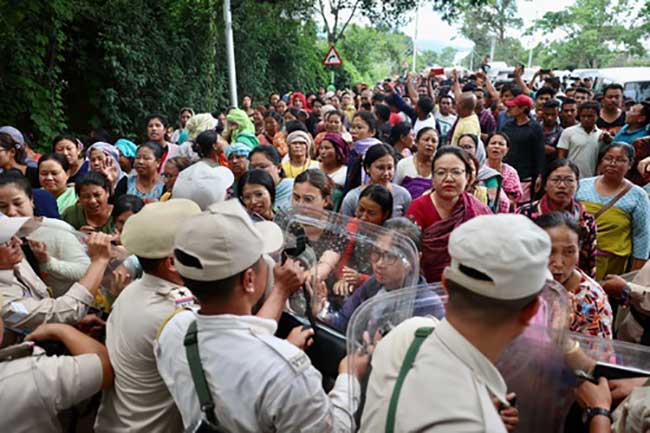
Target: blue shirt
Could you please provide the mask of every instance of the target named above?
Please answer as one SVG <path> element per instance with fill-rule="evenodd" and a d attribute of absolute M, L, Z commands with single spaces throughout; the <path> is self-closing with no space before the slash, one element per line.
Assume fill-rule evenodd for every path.
<path fill-rule="evenodd" d="M 625 142 L 632 145 L 634 141 L 640 138 L 650 135 L 650 125 L 648 125 L 635 131 L 629 131 L 629 124 L 625 124 L 619 131 L 615 136 L 613 142 Z"/>

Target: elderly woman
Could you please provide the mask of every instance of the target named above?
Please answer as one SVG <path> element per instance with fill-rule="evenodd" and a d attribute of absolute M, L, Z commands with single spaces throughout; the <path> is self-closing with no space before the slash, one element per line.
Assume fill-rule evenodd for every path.
<path fill-rule="evenodd" d="M 584 210 L 584 206 L 574 199 L 578 188 L 579 168 L 571 161 L 564 159 L 554 161 L 547 167 L 543 177 L 542 186 L 544 193 L 541 199 L 521 207 L 516 211 L 534 220 L 540 216 L 554 212 L 566 212 L 574 217 L 581 229 L 579 259 L 579 268 L 589 277 L 594 278 L 596 271 L 596 223 L 594 217 Z"/>
<path fill-rule="evenodd" d="M 596 280 L 602 280 L 605 275 L 610 274 L 616 275 L 641 268 L 648 258 L 650 251 L 650 228 L 648 221 L 650 210 L 650 203 L 644 190 L 626 180 L 625 176 L 632 167 L 635 155 L 634 149 L 631 145 L 621 142 L 615 142 L 604 147 L 599 156 L 598 171 L 601 175 L 581 180 L 576 198 L 596 219 L 597 229 Z"/>
<path fill-rule="evenodd" d="M 450 233 L 458 226 L 474 217 L 492 213 L 489 208 L 465 191 L 472 171 L 470 162 L 465 151 L 455 146 L 444 146 L 437 151 L 433 161 L 433 192 L 422 196 L 412 202 L 405 216 L 410 218 L 423 229 L 421 266 L 427 281 L 431 283 L 440 281 L 445 267 L 450 264 L 450 258 L 447 250 Z"/>
<path fill-rule="evenodd" d="M 63 221 L 55 219 L 44 218 L 41 226 L 29 236 L 31 248 L 34 252 L 45 281 L 56 297 L 63 295 L 67 290 L 83 276 L 91 262 L 86 254 L 84 247 L 75 235 L 72 227 Z M 0 213 L 10 217 L 34 217 L 34 203 L 31 185 L 23 176 L 3 174 L 0 177 Z"/>
<path fill-rule="evenodd" d="M 314 140 L 315 146 L 315 150 L 318 151 L 321 143 L 327 133 L 339 133 L 347 144 L 352 142 L 352 138 L 345 128 L 344 121 L 344 114 L 331 106 L 327 106 L 331 108 L 323 113 L 323 118 L 324 130 L 317 135 Z"/>
<path fill-rule="evenodd" d="M 612 339 L 613 316 L 607 295 L 600 285 L 578 268 L 579 257 L 580 229 L 575 219 L 569 214 L 565 212 L 554 212 L 539 216 L 535 222 L 539 226 L 546 231 L 550 238 L 552 246 L 549 264 L 549 270 L 553 276 L 554 280 L 563 285 L 567 292 L 571 294 L 571 300 L 573 304 L 572 319 L 570 326 L 571 331 L 608 339 Z"/>
<path fill-rule="evenodd" d="M 319 163 L 310 159 L 310 151 L 313 144 L 313 141 L 309 133 L 299 130 L 289 133 L 287 139 L 287 143 L 289 147 L 288 155 L 290 160 L 281 165 L 287 178 L 294 178 L 303 172 L 311 168 L 319 168 Z"/>
<path fill-rule="evenodd" d="M 90 171 L 103 174 L 108 180 L 112 188 L 111 192 L 115 191 L 121 180 L 126 176 L 122 170 L 119 161 L 119 153 L 115 147 L 105 142 L 97 142 L 88 148 L 86 155 L 90 167 Z"/>

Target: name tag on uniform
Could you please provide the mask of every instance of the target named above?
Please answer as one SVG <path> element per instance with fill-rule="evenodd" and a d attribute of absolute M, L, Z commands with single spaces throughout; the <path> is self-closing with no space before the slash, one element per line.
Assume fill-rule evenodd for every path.
<path fill-rule="evenodd" d="M 298 371 L 302 371 L 305 367 L 309 365 L 310 362 L 308 356 L 303 352 L 301 352 L 292 357 L 289 361 L 292 366 Z"/>

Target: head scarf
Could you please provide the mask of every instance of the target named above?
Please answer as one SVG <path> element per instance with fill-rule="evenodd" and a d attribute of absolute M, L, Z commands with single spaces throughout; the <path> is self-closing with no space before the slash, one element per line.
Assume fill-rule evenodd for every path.
<path fill-rule="evenodd" d="M 309 112 L 310 110 L 307 104 L 307 100 L 305 95 L 301 92 L 294 92 L 291 96 L 289 107 L 294 107 L 294 101 L 296 98 L 300 99 L 302 103 L 302 107 L 300 109 L 304 111 Z"/>
<path fill-rule="evenodd" d="M 9 126 L 4 126 L 0 128 L 0 133 L 5 133 L 11 136 L 14 141 L 18 144 L 17 148 L 20 149 L 24 148 L 25 143 L 23 134 L 17 129 L 15 127 Z"/>
<path fill-rule="evenodd" d="M 129 140 L 123 138 L 116 141 L 115 146 L 122 155 L 127 158 L 135 158 L 135 153 L 136 155 L 137 148 L 136 144 Z"/>
<path fill-rule="evenodd" d="M 292 142 L 301 140 L 306 142 L 307 146 L 307 158 L 309 158 L 311 149 L 313 142 L 311 135 L 306 132 L 300 130 L 296 130 L 288 135 L 286 141 L 288 146 L 290 146 Z"/>
<path fill-rule="evenodd" d="M 93 150 L 102 150 L 106 156 L 111 157 L 116 168 L 117 168 L 118 174 L 115 180 L 115 185 L 126 175 L 121 169 L 119 162 L 119 153 L 116 147 L 108 143 L 104 142 L 96 142 L 88 148 L 86 155 L 87 160 L 90 161 L 90 157 Z"/>
<path fill-rule="evenodd" d="M 237 139 L 239 135 L 243 132 L 247 132 L 255 136 L 255 127 L 246 112 L 240 109 L 235 109 L 231 110 L 226 117 L 227 121 L 233 123 L 237 125 L 233 130 L 231 137 L 231 143 L 234 143 L 238 141 Z"/>
<path fill-rule="evenodd" d="M 185 129 L 187 132 L 187 141 L 195 141 L 198 136 L 203 132 L 208 130 L 215 129 L 218 123 L 217 119 L 216 119 L 209 113 L 202 113 L 194 115 L 190 118 L 186 124 Z M 179 144 L 182 144 L 184 142 L 179 139 Z"/>
<path fill-rule="evenodd" d="M 225 152 L 226 156 L 228 159 L 231 155 L 242 156 L 248 157 L 250 150 L 249 146 L 246 145 L 242 143 L 235 143 L 227 147 Z"/>
<path fill-rule="evenodd" d="M 336 154 L 337 160 L 343 164 L 345 164 L 347 160 L 349 151 L 349 145 L 345 141 L 342 136 L 338 133 L 328 133 L 323 137 L 323 141 L 326 140 L 332 143 L 334 147 Z M 322 140 L 321 145 L 322 147 Z"/>

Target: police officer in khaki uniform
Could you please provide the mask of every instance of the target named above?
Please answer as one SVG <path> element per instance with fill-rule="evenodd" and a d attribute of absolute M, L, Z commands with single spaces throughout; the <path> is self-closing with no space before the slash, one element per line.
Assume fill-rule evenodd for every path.
<path fill-rule="evenodd" d="M 192 295 L 183 285 L 182 280 L 175 270 L 172 255 L 174 238 L 177 228 L 193 215 L 200 213 L 198 205 L 187 199 L 172 199 L 168 201 L 148 204 L 139 212 L 128 219 L 121 234 L 121 240 L 124 247 L 139 260 L 144 272 L 142 277 L 128 285 L 120 294 L 113 305 L 106 327 L 106 343 L 115 373 L 115 386 L 104 393 L 95 424 L 95 432 L 128 432 L 141 431 L 151 433 L 175 432 L 182 430 L 181 418 L 168 391 L 157 370 L 153 350 L 157 330 L 163 322 L 175 309 L 193 303 Z"/>
<path fill-rule="evenodd" d="M 112 384 L 113 374 L 106 347 L 72 327 L 68 325 L 54 323 L 41 325 L 26 338 L 27 342 L 3 349 L 14 353 L 14 359 L 0 359 L 0 405 L 2 412 L 0 419 L 0 432 L 25 433 L 37 432 L 41 433 L 60 432 L 61 426 L 57 417 L 58 412 L 71 407 L 89 398 L 101 389 L 106 389 Z M 40 341 L 61 341 L 72 356 L 46 356 L 43 350 L 32 345 Z M 110 243 L 107 237 L 101 237 L 100 242 L 97 237 L 90 239 L 89 249 L 102 249 L 107 257 L 110 251 Z M 0 317 L 0 343 L 3 338 L 4 324 Z M 4 304 L 0 295 L 0 307 Z"/>
<path fill-rule="evenodd" d="M 348 358 L 342 361 L 339 368 L 340 375 L 328 397 L 322 389 L 320 373 L 312 367 L 308 357 L 301 349 L 284 340 L 274 337 L 277 321 L 252 315 L 252 309 L 264 293 L 267 275 L 271 270 L 262 256 L 279 250 L 283 244 L 282 231 L 272 222 L 253 223 L 239 202 L 232 200 L 210 206 L 206 211 L 188 220 L 177 233 L 174 254 L 176 268 L 200 303 L 200 313 L 184 312 L 174 317 L 161 332 L 156 353 L 159 370 L 180 410 L 186 429 L 194 426 L 203 416 L 212 418 L 222 431 L 245 433 L 274 431 L 281 432 L 354 432 L 354 414 L 358 400 L 358 379 L 347 374 Z M 203 414 L 186 353 L 190 326 L 196 326 L 196 344 L 199 361 L 214 406 L 205 405 Z M 358 357 L 357 371 L 364 374 L 367 357 Z"/>
<path fill-rule="evenodd" d="M 82 320 L 87 321 L 98 320 L 95 315 L 86 316 L 88 309 L 93 303 L 110 258 L 105 249 L 96 247 L 97 243 L 108 242 L 108 235 L 97 233 L 90 234 L 88 252 L 92 261 L 84 276 L 63 295 L 57 298 L 52 298 L 45 284 L 36 274 L 24 257 L 21 247 L 22 243 L 21 239 L 40 226 L 37 219 L 28 217 L 0 217 L 0 293 L 4 298 L 4 305 L 0 311 L 8 331 L 5 336 L 5 344 L 12 344 L 16 339 L 16 334 L 25 334 L 37 327 L 40 323 L 49 322 L 75 324 Z"/>
<path fill-rule="evenodd" d="M 519 215 L 490 215 L 473 218 L 452 232 L 449 243 L 451 263 L 444 273 L 443 284 L 449 295 L 446 318 L 438 322 L 421 318 L 409 319 L 392 330 L 385 339 L 379 342 L 374 352 L 366 402 L 360 432 L 467 432 L 504 433 L 516 423 L 516 413 L 510 417 L 498 412 L 493 400 L 507 408 L 506 385 L 495 364 L 505 349 L 526 327 L 537 311 L 539 304 L 538 296 L 550 275 L 547 268 L 551 247 L 549 236 L 527 218 Z M 421 345 L 414 352 L 412 368 L 404 368 L 406 353 L 417 342 Z M 398 376 L 403 376 L 402 386 L 398 386 Z M 401 357 L 402 362 L 397 366 L 396 357 Z"/>

